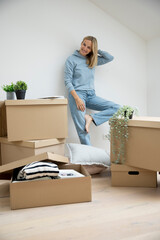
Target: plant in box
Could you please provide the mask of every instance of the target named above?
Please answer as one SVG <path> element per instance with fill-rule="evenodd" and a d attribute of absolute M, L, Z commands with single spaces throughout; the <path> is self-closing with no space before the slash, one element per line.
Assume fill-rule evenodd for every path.
<path fill-rule="evenodd" d="M 14 86 L 13 82 L 9 85 L 3 85 L 2 88 L 6 93 L 6 96 L 7 100 L 13 100 L 15 95 L 14 90 L 14 88 L 15 84 Z"/>
<path fill-rule="evenodd" d="M 17 81 L 14 87 L 14 90 L 16 94 L 17 99 L 25 99 L 25 96 L 27 88 L 27 84 L 23 81 Z"/>
<path fill-rule="evenodd" d="M 107 137 L 111 142 L 111 146 L 114 162 L 115 163 L 124 163 L 125 159 L 125 152 L 126 142 L 128 139 L 128 120 L 131 119 L 132 119 L 134 113 L 135 114 L 137 115 L 138 111 L 137 109 L 127 105 L 125 105 L 119 109 L 113 116 L 113 117 L 109 119 L 110 131 L 108 136 Z"/>

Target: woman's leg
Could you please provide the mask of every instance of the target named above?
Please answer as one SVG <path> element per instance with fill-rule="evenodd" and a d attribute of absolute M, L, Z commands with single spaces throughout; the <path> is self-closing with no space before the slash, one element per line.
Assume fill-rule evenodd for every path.
<path fill-rule="evenodd" d="M 89 94 L 86 103 L 86 107 L 93 110 L 100 111 L 91 115 L 93 121 L 97 126 L 107 121 L 117 112 L 120 107 L 121 106 L 111 101 L 106 100 L 97 96 L 94 94 L 90 95 Z"/>
<path fill-rule="evenodd" d="M 70 109 L 72 117 L 73 120 L 79 137 L 81 144 L 90 145 L 91 145 L 90 140 L 90 135 L 86 132 L 85 127 L 85 115 L 86 111 L 83 112 L 77 109 L 76 103 L 72 95 L 70 93 L 69 95 L 69 99 L 68 97 Z M 78 95 L 84 102 L 85 104 L 85 99 L 86 95 L 84 91 L 80 93 L 80 91 L 76 91 Z"/>

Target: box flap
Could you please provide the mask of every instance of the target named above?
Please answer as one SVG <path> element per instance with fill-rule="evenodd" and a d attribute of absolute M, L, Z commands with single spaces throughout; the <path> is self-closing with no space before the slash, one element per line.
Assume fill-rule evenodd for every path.
<path fill-rule="evenodd" d="M 67 99 L 60 99 L 56 98 L 58 99 L 37 99 L 21 100 L 6 100 L 5 103 L 6 106 L 11 106 L 15 105 L 13 106 L 17 105 L 15 106 L 34 105 L 45 105 L 52 104 L 50 105 L 57 104 L 55 105 L 60 104 L 58 105 L 62 104 L 66 104 L 68 103 Z"/>
<path fill-rule="evenodd" d="M 128 121 L 128 126 L 143 127 L 156 128 L 160 128 L 160 117 L 155 117 L 139 116 L 135 116 L 134 118 Z"/>
<path fill-rule="evenodd" d="M 18 146 L 32 148 L 38 148 L 50 146 L 60 144 L 65 143 L 65 138 L 59 139 L 61 138 L 57 139 L 58 138 L 50 139 L 36 140 L 16 141 L 17 142 L 13 141 L 8 141 L 8 138 L 6 137 L 0 137 L 0 142 L 3 143 L 8 144 L 12 144 Z"/>
<path fill-rule="evenodd" d="M 61 163 L 69 163 L 69 162 L 68 158 L 61 155 L 55 154 L 49 152 L 45 152 L 45 153 L 40 154 L 26 158 L 9 163 L 4 165 L 0 166 L 0 179 L 2 174 L 3 176 L 3 173 L 12 174 L 13 169 L 15 169 L 19 167 L 22 167 L 35 161 L 44 161 L 49 160 L 55 162 L 56 164 Z"/>
<path fill-rule="evenodd" d="M 112 162 L 111 167 L 111 171 L 125 172 L 134 171 L 142 171 L 140 172 L 144 171 L 142 172 L 146 171 L 150 171 L 149 170 L 138 168 L 133 167 L 125 165 L 126 164 L 113 164 Z"/>

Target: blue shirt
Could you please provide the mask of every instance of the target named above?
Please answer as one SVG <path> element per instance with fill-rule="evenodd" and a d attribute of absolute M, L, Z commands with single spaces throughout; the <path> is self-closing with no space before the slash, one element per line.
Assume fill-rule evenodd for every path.
<path fill-rule="evenodd" d="M 69 92 L 70 92 L 73 90 L 93 90 L 94 88 L 94 83 L 95 67 L 91 68 L 89 68 L 87 63 L 86 62 L 86 57 L 81 55 L 78 51 L 77 49 L 72 55 L 68 57 L 65 63 L 65 70 L 64 75 L 65 85 Z M 98 50 L 98 60 L 97 65 L 102 65 L 111 61 L 115 58 L 114 57 L 108 53 L 104 51 Z"/>

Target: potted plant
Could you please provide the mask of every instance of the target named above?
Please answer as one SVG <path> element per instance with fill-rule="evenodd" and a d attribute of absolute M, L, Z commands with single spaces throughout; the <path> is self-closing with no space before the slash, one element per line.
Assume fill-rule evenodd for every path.
<path fill-rule="evenodd" d="M 113 155 L 114 163 L 124 163 L 125 159 L 125 152 L 126 142 L 128 139 L 128 120 L 131 119 L 132 119 L 134 113 L 135 114 L 137 115 L 138 111 L 137 109 L 127 105 L 125 105 L 119 109 L 113 116 L 113 117 L 109 119 L 110 131 L 108 137 L 111 142 L 111 150 Z"/>
<path fill-rule="evenodd" d="M 14 87 L 14 90 L 16 94 L 17 99 L 25 99 L 25 96 L 27 88 L 27 84 L 23 81 L 17 81 Z"/>
<path fill-rule="evenodd" d="M 14 100 L 15 99 L 14 86 L 13 82 L 9 85 L 3 85 L 2 88 L 6 93 L 6 96 L 7 100 Z"/>

